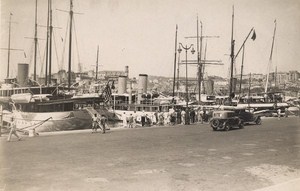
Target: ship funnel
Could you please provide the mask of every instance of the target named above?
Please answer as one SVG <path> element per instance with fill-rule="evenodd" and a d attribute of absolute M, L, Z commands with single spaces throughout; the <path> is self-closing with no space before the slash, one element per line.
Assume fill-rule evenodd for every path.
<path fill-rule="evenodd" d="M 125 75 L 128 79 L 129 75 L 129 66 L 125 66 Z"/>
<path fill-rule="evenodd" d="M 23 86 L 27 85 L 29 71 L 29 64 L 23 63 L 19 63 L 18 66 L 18 73 L 17 80 L 19 85 Z"/>
<path fill-rule="evenodd" d="M 129 91 L 128 89 L 129 96 L 129 100 L 128 98 L 129 104 L 132 104 L 132 83 L 130 80 L 129 87 Z"/>
<path fill-rule="evenodd" d="M 232 81 L 232 92 L 236 92 L 237 78 L 233 78 Z"/>
<path fill-rule="evenodd" d="M 214 93 L 214 81 L 210 79 L 210 80 L 205 81 L 204 83 L 205 91 L 207 95 L 213 95 Z"/>
<path fill-rule="evenodd" d="M 122 94 L 126 93 L 127 76 L 126 78 L 126 76 L 119 76 L 118 79 L 118 94 Z"/>
<path fill-rule="evenodd" d="M 142 96 L 143 93 L 147 93 L 147 85 L 148 75 L 146 74 L 139 74 L 138 87 L 138 101 L 140 104 L 143 99 Z"/>
<path fill-rule="evenodd" d="M 148 75 L 146 74 L 139 74 L 138 87 L 138 92 L 141 93 L 147 93 L 147 85 Z"/>

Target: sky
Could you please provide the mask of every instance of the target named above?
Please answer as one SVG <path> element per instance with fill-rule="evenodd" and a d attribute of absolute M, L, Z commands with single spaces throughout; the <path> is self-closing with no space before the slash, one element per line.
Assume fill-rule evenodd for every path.
<path fill-rule="evenodd" d="M 175 29 L 178 24 L 178 41 L 185 45 L 193 44 L 196 49 L 196 39 L 187 39 L 186 36 L 197 36 L 197 15 L 202 24 L 204 36 L 219 36 L 219 38 L 203 38 L 203 58 L 205 45 L 207 43 L 206 60 L 221 60 L 224 66 L 208 65 L 205 70 L 207 76 L 215 75 L 225 77 L 229 76 L 232 11 L 234 5 L 234 24 L 233 37 L 235 41 L 235 54 L 238 51 L 252 27 L 256 30 L 256 41 L 248 39 L 245 46 L 244 73 L 257 73 L 266 74 L 270 56 L 275 18 L 277 23 L 273 53 L 270 72 L 275 71 L 276 66 L 278 71 L 287 72 L 291 70 L 300 70 L 300 34 L 300 0 L 294 0 L 198 0 L 74 0 L 74 12 L 79 13 L 74 15 L 72 57 L 72 70 L 79 71 L 78 63 L 81 63 L 82 71 L 95 70 L 97 55 L 97 48 L 99 44 L 99 70 L 124 70 L 125 66 L 129 66 L 129 77 L 136 77 L 140 74 L 144 74 L 171 77 L 173 73 L 175 50 Z M 0 0 L 1 37 L 0 42 L 0 48 L 8 48 L 9 16 L 12 12 L 11 39 L 11 48 L 22 49 L 22 51 L 11 51 L 10 62 L 10 77 L 17 77 L 17 63 L 28 63 L 30 67 L 30 73 L 33 73 L 33 42 L 34 32 L 35 0 Z M 52 73 L 56 73 L 59 69 L 68 69 L 68 38 L 69 17 L 68 13 L 59 10 L 69 10 L 70 0 L 53 0 L 53 23 L 54 29 Z M 47 16 L 47 0 L 38 0 L 38 42 L 37 75 L 44 74 L 45 66 L 46 28 Z M 8 55 L 7 50 L 1 49 L 0 55 L 1 62 L 0 81 L 6 77 Z M 242 53 L 237 57 L 235 67 L 236 73 L 240 73 Z M 195 77 L 197 68 L 189 65 L 187 74 L 191 77 Z M 192 55 L 190 50 L 187 55 L 188 60 L 196 60 L 196 54 Z M 185 76 L 185 66 L 180 66 L 180 76 Z M 185 60 L 185 52 L 181 52 L 180 58 Z"/>

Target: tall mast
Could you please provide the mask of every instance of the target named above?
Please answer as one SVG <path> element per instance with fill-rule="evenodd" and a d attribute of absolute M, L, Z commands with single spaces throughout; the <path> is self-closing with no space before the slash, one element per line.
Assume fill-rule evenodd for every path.
<path fill-rule="evenodd" d="M 49 30 L 50 34 L 49 35 L 49 84 L 51 84 L 52 78 L 51 80 L 51 75 L 52 69 L 51 71 L 52 65 L 52 35 L 53 31 L 52 20 L 52 0 L 49 0 L 49 11 L 50 9 L 49 15 L 50 13 L 49 20 Z"/>
<path fill-rule="evenodd" d="M 37 35 L 37 0 L 36 0 L 35 13 L 35 29 L 34 44 L 34 79 L 36 82 L 36 68 L 37 52 L 37 40 L 38 42 Z"/>
<path fill-rule="evenodd" d="M 175 42 L 175 46 L 174 57 L 174 69 L 173 84 L 173 95 L 172 93 L 173 98 L 173 102 L 174 104 L 175 90 L 175 85 L 176 71 L 176 65 L 177 51 L 177 35 L 178 27 L 176 24 Z"/>
<path fill-rule="evenodd" d="M 178 94 L 177 95 L 179 96 L 179 70 L 180 58 L 180 54 L 178 54 L 177 68 L 177 85 L 176 89 L 177 87 L 177 92 Z"/>
<path fill-rule="evenodd" d="M 234 46 L 235 40 L 234 42 L 233 37 L 234 21 L 234 7 L 233 5 L 232 20 L 232 26 L 231 41 L 231 52 L 230 57 L 231 55 L 231 61 L 230 76 L 229 91 L 229 99 L 231 104 L 231 96 L 233 92 L 233 85 L 232 87 L 233 83 L 232 85 L 233 81 L 233 72 L 234 56 Z"/>
<path fill-rule="evenodd" d="M 70 0 L 70 22 L 69 37 L 69 56 L 68 71 L 68 87 L 70 92 L 71 80 L 71 59 L 72 57 L 71 58 L 72 54 L 71 56 L 72 50 L 71 51 L 72 47 L 72 24 L 73 20 L 72 22 L 73 18 L 73 0 Z"/>
<path fill-rule="evenodd" d="M 204 55 L 203 66 L 201 68 L 202 73 L 203 75 L 202 74 L 203 78 L 202 76 L 204 82 L 205 67 L 206 58 L 207 52 L 207 40 L 205 46 Z M 205 86 L 203 86 L 203 91 L 205 95 L 206 93 Z"/>
<path fill-rule="evenodd" d="M 274 30 L 272 43 L 270 56 L 268 65 L 267 76 L 265 88 L 265 93 L 267 93 L 268 85 L 269 78 L 269 74 L 270 66 L 272 62 L 272 58 L 273 50 L 274 42 L 276 30 L 276 20 L 274 21 L 275 25 Z"/>
<path fill-rule="evenodd" d="M 244 58 L 245 44 L 243 46 L 242 60 L 241 69 L 240 81 L 239 94 L 241 96 L 242 82 L 243 70 Z"/>
<path fill-rule="evenodd" d="M 99 50 L 99 46 L 98 44 L 97 51 L 97 56 L 96 69 L 96 80 L 97 82 L 98 74 L 98 62 Z"/>
<path fill-rule="evenodd" d="M 7 76 L 5 77 L 9 78 L 9 72 L 10 58 L 10 43 L 11 29 L 11 21 L 12 13 L 10 13 L 9 26 L 9 32 L 8 47 L 8 56 L 7 71 Z"/>
<path fill-rule="evenodd" d="M 277 86 L 277 66 L 276 66 L 274 79 L 275 83 L 275 89 Z"/>
<path fill-rule="evenodd" d="M 199 93 L 198 98 L 200 104 L 201 100 L 201 88 L 202 72 L 202 63 L 199 62 L 201 62 L 202 48 L 202 23 L 200 20 L 201 25 L 201 29 L 200 44 L 200 52 L 199 49 L 199 26 L 198 15 L 197 18 L 197 58 L 198 74 L 198 95 Z"/>
<path fill-rule="evenodd" d="M 50 9 L 50 5 L 49 7 L 50 0 L 48 0 L 48 5 L 47 20 L 47 33 L 46 37 L 47 35 L 46 40 L 46 60 L 45 75 L 45 85 L 48 85 L 48 56 L 49 40 L 49 21 Z"/>
<path fill-rule="evenodd" d="M 248 96 L 248 107 L 250 111 L 250 100 L 251 86 L 251 79 L 252 81 L 251 72 L 249 78 L 249 83 Z"/>

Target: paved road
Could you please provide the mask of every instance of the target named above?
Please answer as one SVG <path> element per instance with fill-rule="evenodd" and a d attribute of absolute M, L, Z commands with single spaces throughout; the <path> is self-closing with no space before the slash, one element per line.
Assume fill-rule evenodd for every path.
<path fill-rule="evenodd" d="M 283 185 L 289 181 L 293 181 L 292 189 L 300 184 L 294 181 L 300 177 L 300 118 L 293 117 L 279 120 L 272 118 L 265 119 L 261 126 L 253 125 L 247 126 L 243 129 L 226 132 L 213 132 L 207 123 L 187 126 L 159 127 L 117 130 L 112 130 L 106 134 L 92 134 L 86 131 L 56 135 L 48 135 L 30 138 L 25 137 L 23 141 L 6 142 L 4 137 L 0 138 L 0 190 L 73 190 L 101 190 L 158 191 L 204 190 L 211 191 L 240 191 L 255 190 L 267 187 L 272 191 L 272 185 Z"/>

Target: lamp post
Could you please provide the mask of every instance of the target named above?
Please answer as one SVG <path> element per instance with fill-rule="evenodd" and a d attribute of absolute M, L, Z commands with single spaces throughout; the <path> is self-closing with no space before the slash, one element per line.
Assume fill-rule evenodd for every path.
<path fill-rule="evenodd" d="M 185 51 L 186 55 L 186 111 L 187 109 L 186 114 L 186 124 L 189 124 L 188 119 L 187 121 L 188 117 L 188 103 L 189 99 L 188 94 L 188 74 L 187 59 L 187 55 L 188 49 L 189 51 L 192 47 L 191 53 L 194 54 L 195 52 L 193 45 L 192 43 L 188 48 L 188 45 L 184 46 L 183 47 L 182 43 L 179 43 L 180 46 L 179 46 L 178 52 L 181 53 L 182 49 L 181 50 L 180 45 Z"/>

